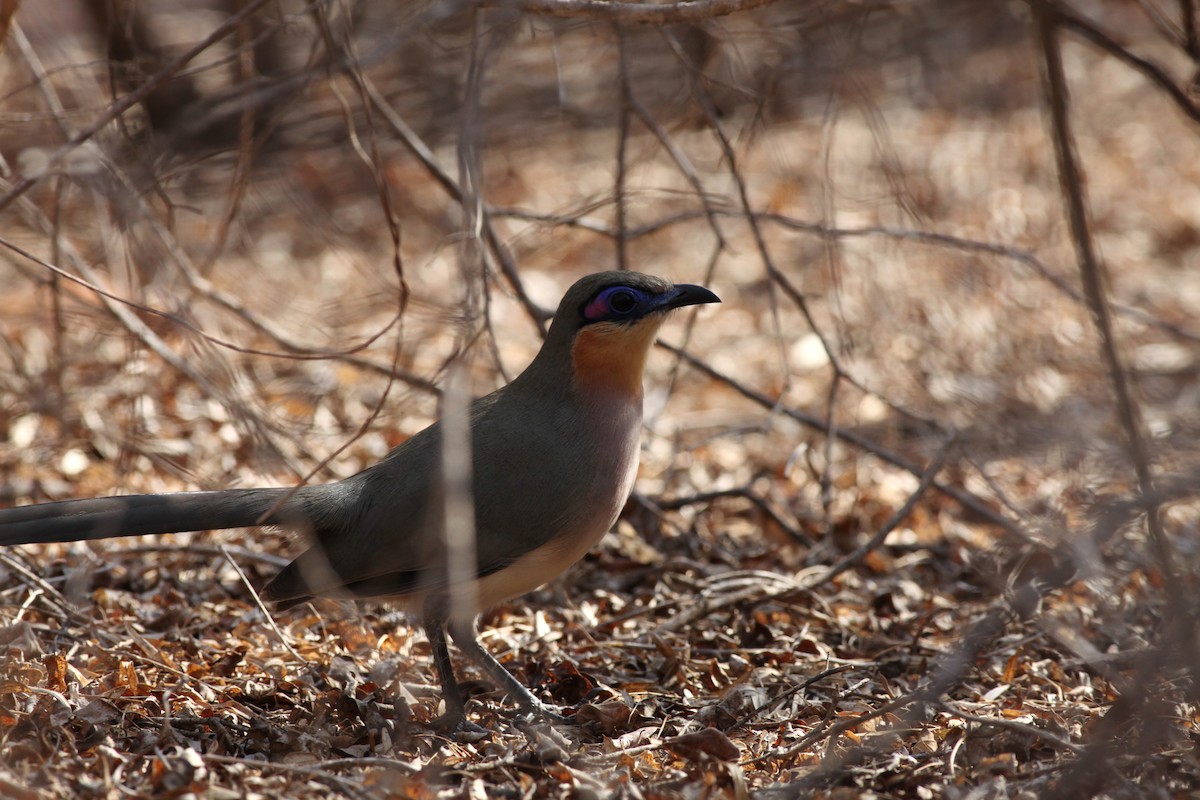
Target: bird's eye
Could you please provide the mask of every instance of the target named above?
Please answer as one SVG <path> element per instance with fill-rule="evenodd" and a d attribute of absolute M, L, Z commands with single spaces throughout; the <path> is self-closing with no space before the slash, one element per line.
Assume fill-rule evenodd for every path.
<path fill-rule="evenodd" d="M 605 288 L 597 294 L 581 309 L 584 323 L 604 321 L 619 322 L 633 320 L 637 318 L 645 297 L 639 290 L 626 286 L 619 285 Z"/>
<path fill-rule="evenodd" d="M 609 305 L 612 310 L 619 314 L 625 314 L 631 312 L 637 305 L 637 296 L 631 291 L 627 289 L 618 289 L 609 296 Z"/>

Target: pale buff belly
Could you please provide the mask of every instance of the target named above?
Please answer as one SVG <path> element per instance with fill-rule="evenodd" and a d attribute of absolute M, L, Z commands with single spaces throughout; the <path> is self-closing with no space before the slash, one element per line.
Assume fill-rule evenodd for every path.
<path fill-rule="evenodd" d="M 608 457 L 600 459 L 591 478 L 592 489 L 581 507 L 578 517 L 569 524 L 566 533 L 523 555 L 509 566 L 476 582 L 477 609 L 481 610 L 525 593 L 553 579 L 578 561 L 601 540 L 614 524 L 632 489 L 638 467 L 641 423 L 640 397 L 636 403 L 624 402 L 598 405 L 588 410 L 598 416 L 596 427 L 609 450 Z"/>
<path fill-rule="evenodd" d="M 456 585 L 440 589 L 450 598 L 450 616 L 466 620 L 497 604 L 535 589 L 562 574 L 594 547 L 612 527 L 632 489 L 638 466 L 641 424 L 640 398 L 636 404 L 627 402 L 598 405 L 589 410 L 601 418 L 593 425 L 606 457 L 594 459 L 590 477 L 590 488 L 579 501 L 577 513 L 557 536 L 524 554 L 502 569 L 476 580 L 470 585 Z M 428 594 L 428 589 L 388 599 L 411 612 L 420 609 Z"/>

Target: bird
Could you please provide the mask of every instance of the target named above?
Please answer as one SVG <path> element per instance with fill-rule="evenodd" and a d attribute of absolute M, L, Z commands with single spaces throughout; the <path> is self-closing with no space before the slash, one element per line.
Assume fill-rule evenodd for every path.
<path fill-rule="evenodd" d="M 443 466 L 443 418 L 395 447 L 374 465 L 335 483 L 297 487 L 243 488 L 68 500 L 0 509 L 0 546 L 261 526 L 299 531 L 310 545 L 261 588 L 261 598 L 283 609 L 319 597 L 393 602 L 419 615 L 430 645 L 446 711 L 433 722 L 441 730 L 459 734 L 478 728 L 469 721 L 448 648 L 447 636 L 527 712 L 560 722 L 572 721 L 542 702 L 479 643 L 476 618 L 486 609 L 539 587 L 578 561 L 611 529 L 632 490 L 637 470 L 643 421 L 643 371 L 658 331 L 670 311 L 686 306 L 721 302 L 710 289 L 625 270 L 587 274 L 566 290 L 533 362 L 508 384 L 472 402 L 465 415 L 470 433 L 470 490 L 474 520 L 474 563 L 454 572 L 447 556 L 447 476 Z"/>

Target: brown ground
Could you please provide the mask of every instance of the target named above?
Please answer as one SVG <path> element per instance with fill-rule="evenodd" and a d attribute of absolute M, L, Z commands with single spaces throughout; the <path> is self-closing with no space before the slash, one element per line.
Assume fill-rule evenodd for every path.
<path fill-rule="evenodd" d="M 1043 57 L 1024 5 L 940 1 L 921 4 L 788 3 L 669 30 L 487 12 L 478 26 L 483 79 L 471 112 L 471 18 L 364 3 L 350 33 L 336 5 L 326 41 L 318 19 L 297 6 L 248 67 L 244 43 L 281 20 L 277 5 L 192 63 L 195 97 L 168 83 L 166 118 L 134 107 L 0 212 L 0 504 L 128 493 L 334 480 L 355 472 L 434 419 L 444 368 L 476 331 L 472 377 L 479 394 L 519 372 L 540 343 L 529 309 L 550 306 L 577 275 L 621 265 L 713 287 L 725 303 L 669 322 L 647 376 L 647 425 L 638 490 L 614 532 L 564 579 L 485 615 L 484 643 L 545 700 L 573 709 L 579 729 L 521 724 L 511 704 L 466 663 L 472 719 L 494 733 L 478 742 L 447 741 L 428 727 L 440 703 L 426 641 L 409 619 L 381 607 L 320 603 L 265 617 L 252 595 L 293 549 L 285 534 L 253 530 L 9 549 L 0 558 L 0 795 L 17 797 L 336 796 L 918 797 L 1183 796 L 1199 787 L 1194 579 L 1197 558 L 1196 435 L 1200 428 L 1200 115 L 1113 54 L 1066 33 L 1063 54 L 1094 245 L 1108 271 L 1115 332 L 1145 432 L 1159 494 L 1142 497 L 1068 226 L 1040 75 Z M 87 17 L 28 2 L 2 52 L 4 194 L 36 175 L 65 137 L 90 127 L 113 103 L 104 53 Z M 1092 5 L 1098 25 L 1184 88 L 1197 68 L 1135 3 Z M 474 144 L 489 244 L 473 241 L 460 204 L 405 142 L 397 117 L 459 187 L 459 143 Z M 165 55 L 136 62 L 147 75 L 228 16 L 149 5 Z M 1156 549 L 1140 512 L 1156 502 L 1165 538 Z M 366 66 L 330 76 L 349 40 Z M 623 108 L 628 116 L 623 184 L 617 178 Z"/>

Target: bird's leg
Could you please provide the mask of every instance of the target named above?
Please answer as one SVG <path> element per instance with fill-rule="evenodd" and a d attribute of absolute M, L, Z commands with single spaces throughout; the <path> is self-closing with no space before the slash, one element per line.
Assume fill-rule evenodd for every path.
<path fill-rule="evenodd" d="M 432 648 L 434 661 L 446 708 L 446 712 L 434 722 L 434 727 L 448 733 L 468 731 L 475 727 L 466 721 L 464 700 L 454 672 L 447 644 L 446 630 L 448 614 L 448 599 L 442 595 L 430 595 L 424 603 L 422 623 Z"/>
<path fill-rule="evenodd" d="M 496 681 L 528 711 L 555 722 L 567 724 L 575 724 L 574 720 L 556 713 L 538 699 L 492 655 L 479 643 L 473 620 L 468 622 L 460 621 L 449 621 L 450 633 L 458 647 L 469 657 L 485 670 L 490 677 Z"/>

